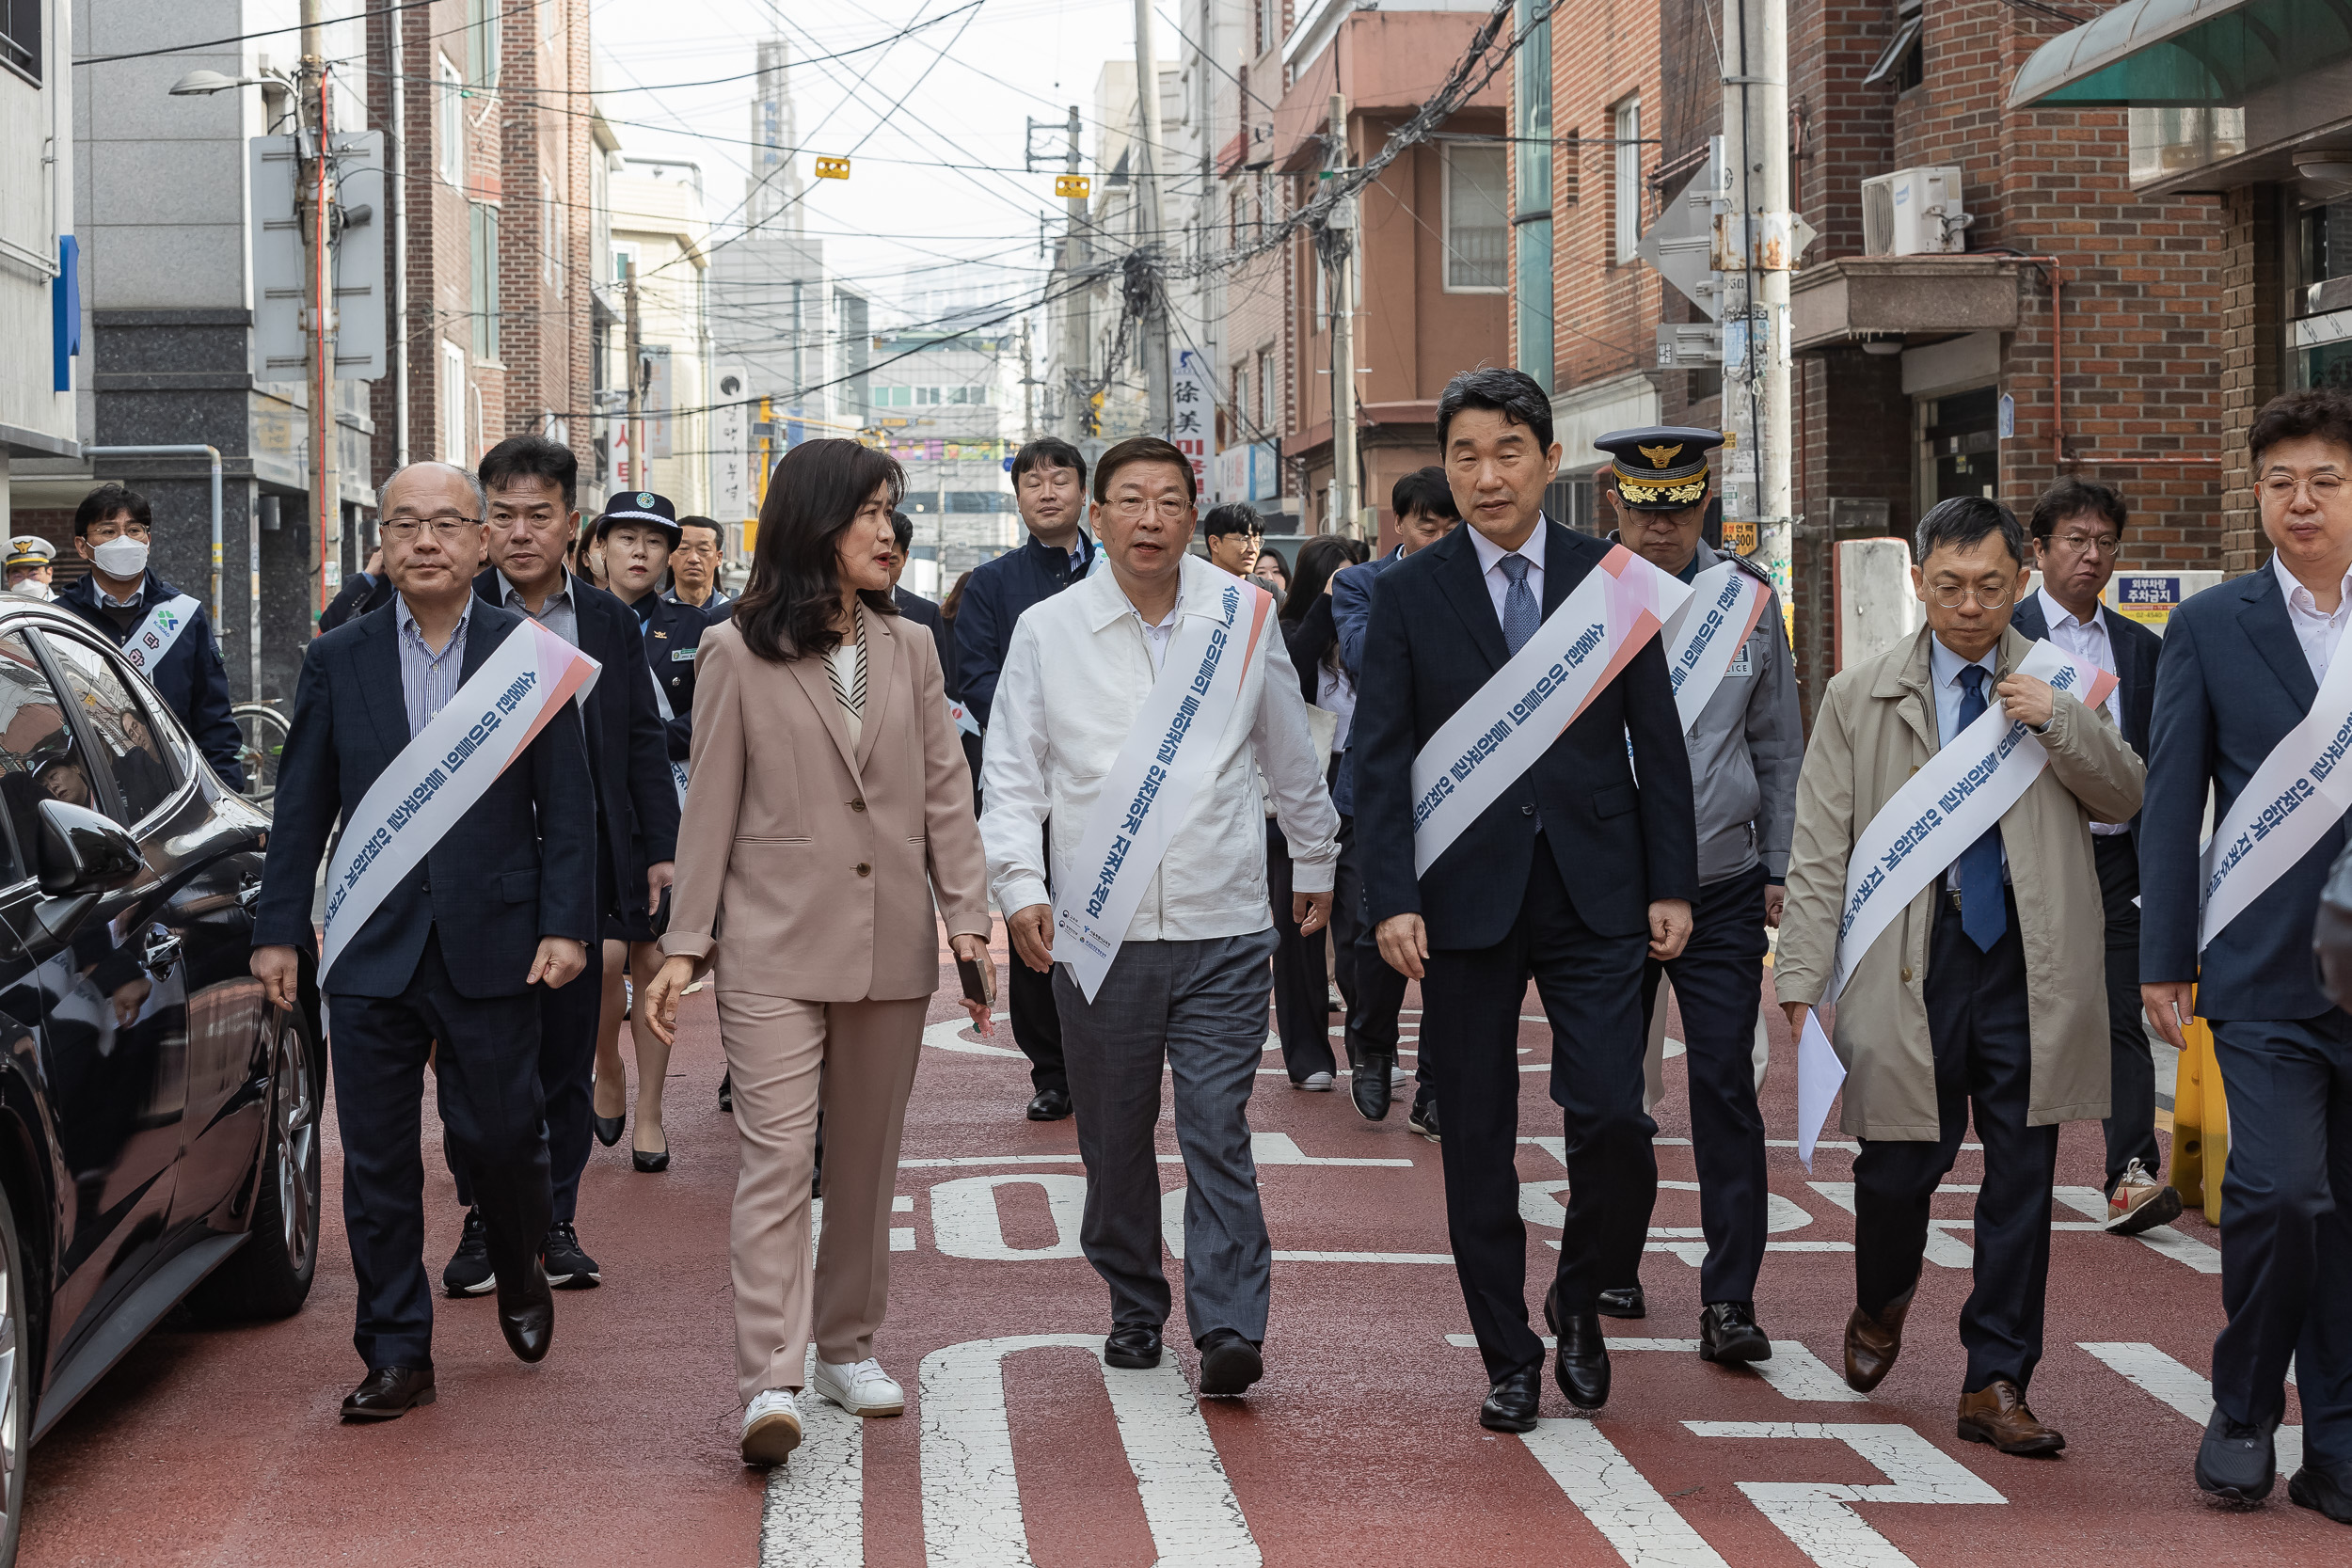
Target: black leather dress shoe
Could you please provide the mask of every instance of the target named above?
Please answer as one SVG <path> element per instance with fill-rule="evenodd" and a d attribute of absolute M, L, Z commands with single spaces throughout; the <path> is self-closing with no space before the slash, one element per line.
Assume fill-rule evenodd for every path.
<path fill-rule="evenodd" d="M 718 1097 L 719 1108 L 723 1112 L 733 1112 L 733 1096 L 730 1071 L 723 1074 L 719 1089 Z"/>
<path fill-rule="evenodd" d="M 1546 1296 L 1545 1316 L 1556 1338 L 1555 1377 L 1561 1389 L 1578 1410 L 1597 1410 L 1606 1404 L 1611 1386 L 1611 1368 L 1599 1318 L 1597 1313 L 1563 1314 L 1559 1307 L 1557 1283 Z"/>
<path fill-rule="evenodd" d="M 1436 1142 L 1441 1138 L 1438 1106 L 1433 1091 L 1425 1084 L 1419 1086 L 1411 1108 L 1408 1114 L 1408 1129 Z"/>
<path fill-rule="evenodd" d="M 1497 1432 L 1524 1433 L 1536 1429 L 1542 1368 L 1540 1362 L 1514 1372 L 1493 1384 L 1480 1410 L 1480 1426 Z"/>
<path fill-rule="evenodd" d="M 1645 1319 L 1645 1297 L 1643 1288 L 1637 1284 L 1628 1287 L 1598 1291 L 1597 1298 L 1597 1311 L 1603 1316 L 1620 1319 Z"/>
<path fill-rule="evenodd" d="M 2196 1483 L 2205 1492 L 2229 1501 L 2252 1502 L 2265 1498 L 2275 1485 L 2276 1466 L 2273 1428 L 2232 1421 L 2217 1407 L 2202 1436 L 2195 1465 Z"/>
<path fill-rule="evenodd" d="M 1771 1340 L 1755 1322 L 1752 1304 L 1745 1302 L 1718 1302 L 1706 1305 L 1701 1315 L 1700 1354 L 1703 1360 L 1715 1363 L 1747 1363 L 1772 1359 Z"/>
<path fill-rule="evenodd" d="M 1197 1343 L 1201 1355 L 1199 1393 L 1203 1398 L 1238 1398 L 1263 1374 L 1261 1347 L 1231 1329 L 1217 1329 Z"/>
<path fill-rule="evenodd" d="M 1385 1119 L 1392 1101 L 1392 1072 L 1395 1063 L 1394 1054 L 1367 1052 L 1351 1077 L 1351 1093 L 1355 1106 L 1365 1119 L 1375 1121 Z"/>
<path fill-rule="evenodd" d="M 1106 1338 L 1103 1356 L 1105 1366 L 1129 1370 L 1150 1370 L 1160 1365 L 1163 1348 L 1161 1333 L 1157 1326 L 1146 1324 L 1118 1325 Z"/>
<path fill-rule="evenodd" d="M 1073 1110 L 1072 1100 L 1067 1091 L 1048 1088 L 1039 1091 L 1028 1104 L 1025 1115 L 1028 1120 L 1042 1122 L 1054 1121 L 1069 1117 Z"/>
<path fill-rule="evenodd" d="M 2340 1524 L 2352 1525 L 2352 1488 L 2306 1462 L 2290 1480 L 2289 1499 L 2296 1505 L 2321 1513 L 2326 1517 Z"/>
<path fill-rule="evenodd" d="M 413 1408 L 434 1402 L 437 1397 L 434 1371 L 430 1367 L 421 1369 L 389 1367 L 371 1370 L 366 1378 L 341 1404 L 341 1419 L 347 1423 L 378 1422 L 396 1418 Z"/>
<path fill-rule="evenodd" d="M 535 1363 L 545 1358 L 551 1345 L 554 1303 L 549 1282 L 539 1259 L 534 1258 L 525 1278 L 511 1289 L 501 1275 L 498 1291 L 498 1314 L 502 1334 L 514 1354 L 525 1363 Z"/>

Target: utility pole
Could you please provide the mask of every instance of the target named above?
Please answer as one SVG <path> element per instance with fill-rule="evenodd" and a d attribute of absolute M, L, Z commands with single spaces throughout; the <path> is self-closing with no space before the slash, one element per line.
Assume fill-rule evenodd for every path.
<path fill-rule="evenodd" d="M 323 38 L 325 0 L 301 0 L 298 83 L 298 198 L 304 210 L 302 226 L 308 266 L 311 471 L 310 482 L 315 527 L 314 612 L 328 603 L 328 562 L 340 562 L 341 515 L 334 464 L 334 335 L 331 212 L 333 177 L 328 104 L 328 79 Z"/>
<path fill-rule="evenodd" d="M 1328 219 L 1324 261 L 1328 272 L 1331 399 L 1333 437 L 1332 531 L 1357 539 L 1362 536 L 1357 492 L 1358 465 L 1356 389 L 1354 380 L 1353 220 L 1357 198 L 1336 205 Z M 1330 176 L 1339 178 L 1349 166 L 1345 97 L 1334 92 L 1329 99 Z"/>
<path fill-rule="evenodd" d="M 1023 437 L 1025 441 L 1036 439 L 1035 391 L 1037 384 L 1034 374 L 1030 320 L 1024 318 L 1021 329 L 1021 354 L 1024 409 Z"/>
<path fill-rule="evenodd" d="M 1141 129 L 1137 215 L 1138 249 L 1154 259 L 1146 275 L 1150 293 L 1142 325 L 1141 343 L 1152 434 L 1166 437 L 1171 433 L 1173 406 L 1167 296 L 1162 277 L 1166 231 L 1158 162 L 1163 137 L 1153 40 L 1152 0 L 1135 0 L 1135 46 L 1139 122 Z"/>
<path fill-rule="evenodd" d="M 649 487 L 649 472 L 645 455 L 642 396 L 644 378 L 640 332 L 639 292 L 633 258 L 624 258 L 625 277 L 625 345 L 627 386 L 625 422 L 630 452 L 629 478 L 632 486 L 641 491 Z M 764 501 L 765 483 L 763 476 L 762 494 Z"/>
<path fill-rule="evenodd" d="M 1725 185 L 1724 208 L 1716 219 L 1713 263 L 1724 281 L 1723 341 L 1725 422 L 1733 437 L 1724 495 L 1727 539 L 1735 520 L 1754 526 L 1756 556 L 1767 569 L 1786 603 L 1789 602 L 1793 513 L 1788 285 L 1803 230 L 1789 210 L 1787 0 L 1724 0 L 1725 71 L 1723 78 Z"/>
<path fill-rule="evenodd" d="M 1073 277 L 1086 261 L 1088 248 L 1085 233 L 1089 206 L 1088 198 L 1073 195 L 1066 199 L 1067 221 L 1062 250 L 1062 266 L 1065 278 Z M 1072 288 L 1061 302 L 1063 328 L 1059 341 L 1067 353 L 1091 341 L 1088 292 Z M 1066 174 L 1075 179 L 1080 166 L 1081 113 L 1078 105 L 1071 104 L 1066 119 Z M 1094 434 L 1088 422 L 1087 410 L 1072 387 L 1062 388 L 1069 401 L 1067 436 L 1079 439 Z"/>

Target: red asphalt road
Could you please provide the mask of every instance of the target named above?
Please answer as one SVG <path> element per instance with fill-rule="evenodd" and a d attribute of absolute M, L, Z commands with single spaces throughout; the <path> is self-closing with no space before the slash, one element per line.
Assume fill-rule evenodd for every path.
<path fill-rule="evenodd" d="M 1612 1402 L 1597 1420 L 1557 1420 L 1524 1441 L 1476 1427 L 1483 1380 L 1452 1268 L 1425 1261 L 1276 1261 L 1266 1378 L 1246 1402 L 1192 1402 L 1170 1380 L 1118 1372 L 1140 1442 L 1124 1449 L 1098 1360 L 1084 1347 L 1023 1348 L 975 1378 L 972 1341 L 1104 1331 L 1105 1293 L 1075 1249 L 1073 1126 L 1027 1124 L 1025 1065 L 999 1054 L 926 1049 L 897 1182 L 914 1248 L 895 1256 L 890 1314 L 876 1350 L 911 1396 L 906 1418 L 854 1424 L 829 1407 L 810 1414 L 811 1444 L 771 1482 L 737 1465 L 725 1235 L 734 1134 L 713 1100 L 720 1054 L 707 994 L 690 998 L 670 1088 L 671 1171 L 636 1177 L 622 1148 L 597 1151 L 583 1188 L 581 1231 L 608 1283 L 560 1296 L 555 1353 L 534 1369 L 506 1355 L 485 1302 L 437 1303 L 438 1404 L 381 1428 L 339 1427 L 335 1404 L 361 1371 L 348 1342 L 353 1297 L 330 1142 L 322 1268 L 308 1309 L 284 1323 L 152 1335 L 33 1454 L 24 1563 L 834 1564 L 1016 1563 L 1081 1568 L 1153 1562 L 1380 1565 L 1421 1561 L 1770 1565 L 2116 1561 L 2153 1550 L 2179 1563 L 2344 1563 L 2352 1534 L 2284 1501 L 2234 1513 L 2205 1504 L 2190 1478 L 2199 1424 L 2111 1366 L 2192 1404 L 2220 1321 L 2218 1277 L 2138 1243 L 2084 1230 L 2055 1237 L 2046 1351 L 2031 1399 L 2073 1446 L 2055 1461 L 2012 1460 L 1953 1436 L 1965 1268 L 1928 1266 L 1900 1366 L 1868 1401 L 1820 1399 L 1824 1387 L 1710 1368 L 1679 1350 L 1618 1353 Z M 1292 1092 L 1272 1052 L 1252 1109 L 1268 1224 L 1279 1251 L 1430 1256 L 1446 1249 L 1438 1150 L 1403 1123 L 1364 1124 L 1343 1095 Z M 1793 1379 L 1806 1351 L 1834 1370 L 1851 1291 L 1849 1250 L 1772 1252 L 1757 1306 Z M 1811 1177 L 1775 1148 L 1776 1243 L 1851 1243 L 1851 1216 L 1810 1183 L 1850 1180 L 1850 1154 L 1824 1148 Z M 1698 1271 L 1663 1250 L 1645 1260 L 1650 1319 L 1610 1325 L 1613 1337 L 1694 1338 Z M 1772 1018 L 1776 1064 L 1764 1096 L 1771 1133 L 1791 1135 L 1795 1096 L 1787 1030 Z M 428 1158 L 429 1265 L 437 1271 L 458 1229 L 450 1179 Z M 2060 1182 L 2097 1187 L 2097 1128 L 2066 1130 Z M 1525 1074 L 1522 1134 L 1559 1134 L 1540 1070 Z M 1661 1139 L 1688 1137 L 1680 1062 L 1670 1062 Z M 1695 1229 L 1696 1193 L 1666 1189 L 1653 1225 Z M 1523 1182 L 1564 1180 L 1551 1152 L 1522 1144 Z M 1408 1166 L 1279 1164 L 1280 1133 L 1307 1159 L 1410 1160 Z M 1011 1479 L 985 1452 L 999 1389 Z M 1692 1180 L 1688 1145 L 1662 1144 L 1661 1176 Z M 1195 1377 L 1180 1296 L 1168 1338 Z M 1557 1256 L 1531 1226 L 1531 1281 Z M 862 1472 L 820 1460 L 862 1437 Z M 1548 1060 L 1548 1031 L 1526 1026 L 1527 1063 Z M 1939 1196 L 1938 1218 L 1965 1219 L 1968 1196 Z M 1950 1180 L 1974 1181 L 1981 1155 L 1966 1150 Z M 2217 1241 L 2193 1218 L 2178 1227 L 2189 1244 Z M 1965 1227 L 1940 1246 L 1964 1262 Z M 1548 1383 L 1545 1416 L 1568 1416 Z"/>

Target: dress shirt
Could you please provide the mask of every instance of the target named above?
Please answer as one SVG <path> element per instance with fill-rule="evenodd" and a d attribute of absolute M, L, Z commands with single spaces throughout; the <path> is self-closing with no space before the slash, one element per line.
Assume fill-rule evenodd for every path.
<path fill-rule="evenodd" d="M 2051 641 L 2074 659 L 2087 659 L 2107 673 L 2118 673 L 2109 635 L 2096 608 L 2089 623 L 2078 620 L 2043 588 L 2037 589 Z M 2110 689 L 2103 706 L 2120 732 L 2122 722 L 2121 683 Z M 2109 836 L 2127 832 L 2129 824 L 2091 823 L 2093 835 Z"/>
<path fill-rule="evenodd" d="M 1085 879 L 1073 863 L 1100 801 L 1104 777 L 1123 748 L 1157 677 L 1146 628 L 1114 577 L 1098 573 L 1030 607 L 1016 623 L 993 701 L 983 768 L 981 829 L 995 901 L 1006 913 L 1050 901 L 1046 882 L 1049 856 L 1056 887 L 1080 886 Z M 1215 747 L 1197 792 L 1179 821 L 1126 933 L 1126 941 L 1191 941 L 1253 934 L 1273 925 L 1263 846 L 1267 798 L 1290 847 L 1296 892 L 1329 892 L 1335 879 L 1339 828 L 1308 721 L 1299 680 L 1270 618 L 1241 680 L 1239 715 L 1219 736 L 1195 735 Z M 1220 590 L 1232 579 L 1198 557 L 1182 561 L 1183 594 L 1168 626 L 1216 612 Z"/>
<path fill-rule="evenodd" d="M 1500 624 L 1503 620 L 1505 600 L 1511 582 L 1500 564 L 1506 555 L 1518 554 L 1531 562 L 1524 578 L 1540 612 L 1544 600 L 1544 547 L 1546 521 L 1540 515 L 1535 529 L 1517 551 L 1507 551 L 1472 527 L 1470 538 Z"/>
<path fill-rule="evenodd" d="M 1961 733 L 1960 713 L 1965 692 L 1960 673 L 1969 665 L 1937 637 L 1931 634 L 1931 667 L 1939 748 L 1951 744 Z M 1986 672 L 1984 690 L 1988 712 L 1999 708 L 2001 702 L 1996 690 L 1998 643 L 1974 663 Z M 2002 866 L 2004 883 L 2010 879 L 2004 844 Z"/>
<path fill-rule="evenodd" d="M 118 599 L 101 588 L 96 592 L 101 608 L 134 610 L 140 608 L 144 599 L 145 584 L 142 579 L 141 586 L 126 598 Z"/>
<path fill-rule="evenodd" d="M 663 593 L 660 596 L 669 602 L 680 604 L 691 609 L 698 609 L 707 614 L 734 601 L 734 597 L 714 586 L 709 594 L 699 607 L 683 599 L 674 588 Z"/>
<path fill-rule="evenodd" d="M 462 684 L 465 649 L 474 596 L 469 593 L 456 626 L 445 646 L 436 654 L 421 635 L 412 610 L 403 594 L 399 596 L 399 654 L 405 706 L 412 740 L 453 698 Z"/>
<path fill-rule="evenodd" d="M 1129 602 L 1128 609 L 1135 616 L 1143 636 L 1155 680 L 1163 668 L 1168 648 L 1183 613 L 1183 597 L 1181 584 L 1177 601 L 1161 622 L 1155 626 L 1143 622 L 1141 612 Z"/>
<path fill-rule="evenodd" d="M 501 602 L 503 607 L 538 622 L 574 646 L 579 647 L 579 626 L 572 576 L 563 569 L 560 584 L 547 596 L 541 610 L 535 613 L 528 608 L 523 595 L 501 571 L 498 579 L 501 592 Z"/>
<path fill-rule="evenodd" d="M 2282 590 L 2291 623 L 2316 682 L 2323 683 L 2348 622 L 2352 622 L 2352 571 L 2345 576 L 2337 610 L 2332 615 L 2321 612 L 2312 593 L 2301 584 L 2274 551 L 2270 563 Z"/>

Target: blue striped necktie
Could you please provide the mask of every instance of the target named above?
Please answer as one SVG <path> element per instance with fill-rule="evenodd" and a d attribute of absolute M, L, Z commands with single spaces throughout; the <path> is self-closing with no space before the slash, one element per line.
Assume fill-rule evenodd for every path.
<path fill-rule="evenodd" d="M 2002 849 L 1998 823 L 1988 829 L 1959 856 L 1953 870 L 1953 884 L 1961 894 L 1963 929 L 1980 950 L 1987 952 L 1999 942 L 2006 930 L 2005 903 L 2001 881 Z M 1970 663 L 1959 673 L 1964 688 L 1959 712 L 1959 730 L 1963 733 L 1986 711 L 1988 705 L 1984 689 L 1988 673 L 1979 665 Z"/>
<path fill-rule="evenodd" d="M 1509 581 L 1502 608 L 1502 630 L 1509 652 L 1515 657 L 1536 631 L 1541 620 L 1540 610 L 1525 579 L 1532 563 L 1526 557 L 1514 553 L 1502 558 L 1498 565 Z"/>

